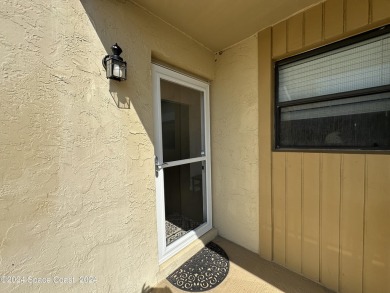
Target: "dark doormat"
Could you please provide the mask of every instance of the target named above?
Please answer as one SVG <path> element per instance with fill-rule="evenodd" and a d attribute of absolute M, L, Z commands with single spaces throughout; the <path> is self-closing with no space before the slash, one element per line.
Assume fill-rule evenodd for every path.
<path fill-rule="evenodd" d="M 229 259 L 225 251 L 221 247 L 211 241 L 201 250 L 170 275 L 166 278 L 170 283 L 181 290 L 193 292 L 200 292 L 212 289 L 219 285 L 226 277 L 229 271 Z"/>

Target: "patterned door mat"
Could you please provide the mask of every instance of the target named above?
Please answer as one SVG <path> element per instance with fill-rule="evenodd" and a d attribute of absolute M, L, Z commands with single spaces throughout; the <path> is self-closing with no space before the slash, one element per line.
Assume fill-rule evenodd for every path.
<path fill-rule="evenodd" d="M 229 259 L 225 251 L 221 247 L 211 241 L 201 250 L 170 275 L 167 279 L 170 283 L 181 290 L 193 292 L 200 292 L 212 289 L 219 285 L 225 278 L 229 271 Z"/>

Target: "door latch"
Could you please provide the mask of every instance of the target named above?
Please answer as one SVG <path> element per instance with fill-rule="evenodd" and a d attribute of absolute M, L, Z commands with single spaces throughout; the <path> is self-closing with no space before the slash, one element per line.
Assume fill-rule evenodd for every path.
<path fill-rule="evenodd" d="M 155 171 L 157 172 L 163 169 L 163 165 L 164 166 L 169 164 L 165 163 L 160 164 L 157 156 L 155 156 Z"/>

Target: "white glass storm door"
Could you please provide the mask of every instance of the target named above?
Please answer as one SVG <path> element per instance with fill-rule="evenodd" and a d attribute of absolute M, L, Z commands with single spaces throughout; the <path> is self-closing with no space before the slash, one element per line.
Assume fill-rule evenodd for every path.
<path fill-rule="evenodd" d="M 211 201 L 211 181 L 209 119 L 209 84 L 152 63 L 155 132 L 154 137 L 155 157 L 156 194 L 159 259 L 161 263 L 169 258 L 212 228 Z"/>

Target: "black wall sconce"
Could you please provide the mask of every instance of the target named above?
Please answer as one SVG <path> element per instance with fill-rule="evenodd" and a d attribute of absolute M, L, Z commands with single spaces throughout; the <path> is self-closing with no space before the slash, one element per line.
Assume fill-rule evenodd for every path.
<path fill-rule="evenodd" d="M 106 70 L 106 75 L 107 79 L 111 79 L 120 81 L 128 79 L 127 78 L 127 62 L 122 60 L 124 59 L 119 55 L 122 53 L 122 50 L 116 42 L 111 48 L 112 50 L 113 55 L 107 55 L 102 59 L 103 66 Z"/>

